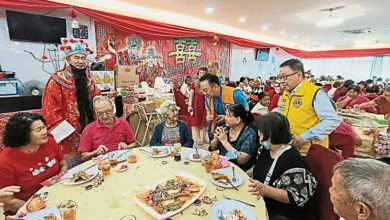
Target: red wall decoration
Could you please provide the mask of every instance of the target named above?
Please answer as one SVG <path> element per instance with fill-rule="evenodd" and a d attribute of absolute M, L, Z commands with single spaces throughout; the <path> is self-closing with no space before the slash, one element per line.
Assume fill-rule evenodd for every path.
<path fill-rule="evenodd" d="M 111 27 L 103 23 L 96 21 L 95 26 L 97 42 L 97 50 L 98 56 L 103 56 L 106 54 L 111 54 L 113 58 L 106 61 L 106 69 L 112 69 L 115 64 L 124 65 L 137 65 L 137 72 L 140 76 L 140 81 L 145 81 L 152 87 L 156 77 L 162 77 L 166 83 L 172 83 L 175 77 L 179 84 L 184 80 L 185 76 L 192 74 L 197 74 L 198 67 L 206 66 L 211 62 L 219 62 L 219 72 L 227 77 L 229 76 L 230 54 L 230 43 L 225 40 L 221 39 L 216 43 L 213 40 L 213 36 L 177 38 L 171 38 L 163 37 L 159 38 L 155 37 L 151 38 L 140 35 L 122 32 Z"/>

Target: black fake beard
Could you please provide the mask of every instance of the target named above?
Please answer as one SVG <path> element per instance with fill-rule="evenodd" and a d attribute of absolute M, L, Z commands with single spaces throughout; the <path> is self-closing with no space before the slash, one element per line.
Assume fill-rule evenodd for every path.
<path fill-rule="evenodd" d="M 81 69 L 80 69 L 71 65 L 70 67 L 72 71 L 74 78 L 75 81 L 76 95 L 77 106 L 79 111 L 79 122 L 82 128 L 83 129 L 84 129 L 86 125 L 94 121 L 92 103 L 89 97 L 88 80 L 86 72 L 87 68 Z"/>

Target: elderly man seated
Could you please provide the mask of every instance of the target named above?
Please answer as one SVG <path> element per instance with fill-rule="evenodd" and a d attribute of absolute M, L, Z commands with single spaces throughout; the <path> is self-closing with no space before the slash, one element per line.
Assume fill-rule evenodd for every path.
<path fill-rule="evenodd" d="M 81 159 L 85 161 L 89 160 L 93 157 L 104 154 L 108 152 L 120 149 L 128 149 L 136 146 L 134 134 L 129 124 L 126 120 L 120 119 L 114 116 L 116 111 L 114 102 L 105 96 L 96 96 L 93 101 L 93 107 L 97 120 L 85 127 L 82 134 L 78 150 L 81 152 Z"/>
<path fill-rule="evenodd" d="M 334 174 L 332 178 L 332 187 L 329 189 L 335 213 L 346 220 L 352 219 L 367 220 L 385 220 L 389 219 L 390 213 L 389 204 L 390 192 L 389 188 L 390 176 L 390 166 L 382 162 L 372 159 L 364 159 L 350 158 L 336 164 L 334 168 Z"/>
<path fill-rule="evenodd" d="M 192 138 L 191 134 L 187 125 L 184 121 L 178 120 L 178 110 L 175 102 L 171 100 L 166 100 L 160 105 L 159 113 L 164 117 L 165 121 L 159 123 L 156 126 L 150 141 L 150 146 L 175 145 L 173 144 L 180 143 L 184 147 L 192 147 L 194 142 Z"/>

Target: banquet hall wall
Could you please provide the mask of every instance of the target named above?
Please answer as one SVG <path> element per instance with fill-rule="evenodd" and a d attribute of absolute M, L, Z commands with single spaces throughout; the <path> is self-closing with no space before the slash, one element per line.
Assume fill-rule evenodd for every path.
<path fill-rule="evenodd" d="M 16 72 L 16 77 L 24 84 L 29 81 L 33 81 L 39 88 L 43 89 L 50 75 L 48 75 L 56 70 L 51 63 L 46 63 L 43 69 L 48 72 L 42 71 L 42 63 L 23 50 L 30 51 L 37 57 L 41 58 L 43 54 L 49 55 L 47 50 L 58 48 L 55 44 L 46 44 L 34 42 L 10 41 L 9 36 L 5 12 L 5 8 L 0 8 L 0 64 L 3 70 L 12 71 Z M 321 75 L 342 75 L 346 78 L 350 78 L 355 80 L 364 80 L 376 75 L 386 78 L 387 74 L 386 69 L 390 70 L 390 56 L 383 56 L 381 57 L 334 58 L 330 59 L 301 59 L 305 65 L 306 70 L 312 69 L 312 73 L 317 77 Z M 230 79 L 236 81 L 242 76 L 248 76 L 252 78 L 260 76 L 264 80 L 279 72 L 279 65 L 285 60 L 296 57 L 286 52 L 280 48 L 271 48 L 268 61 L 259 61 L 255 60 L 255 55 L 256 49 L 238 46 L 231 43 L 229 73 Z M 69 16 L 69 9 L 57 9 L 53 10 L 21 10 L 24 12 L 63 18 L 67 19 L 67 37 L 72 37 L 71 29 L 69 25 L 71 19 Z M 80 24 L 88 26 L 88 40 L 91 44 L 91 49 L 96 52 L 96 37 L 94 21 L 89 17 L 79 12 L 77 18 Z M 64 62 L 60 61 L 58 67 L 62 69 Z M 62 58 L 62 52 L 60 52 L 58 57 Z M 24 86 L 19 86 L 22 91 Z M 96 55 L 89 56 L 92 58 Z M 359 70 L 359 72 L 354 71 Z"/>
<path fill-rule="evenodd" d="M 49 73 L 55 72 L 55 69 L 51 63 L 45 63 L 44 68 L 47 72 L 42 70 L 42 62 L 35 59 L 28 53 L 23 51 L 30 51 L 40 60 L 43 54 L 47 55 L 49 61 L 50 59 L 48 49 L 55 49 L 59 50 L 60 45 L 56 46 L 55 44 L 32 42 L 16 41 L 10 40 L 6 17 L 6 11 L 4 8 L 0 8 L 0 64 L 3 71 L 12 71 L 16 73 L 15 77 L 25 84 L 31 80 L 32 82 L 43 90 L 46 83 L 50 76 Z M 20 10 L 22 12 L 55 17 L 66 19 L 67 25 L 67 37 L 72 37 L 72 30 L 70 27 L 69 23 L 71 19 L 68 14 L 69 10 L 67 9 L 57 9 L 55 10 L 30 10 L 32 11 Z M 79 12 L 77 19 L 81 25 L 86 25 L 88 28 L 88 37 L 87 41 L 91 43 L 91 50 L 96 51 L 95 27 L 93 21 L 87 16 Z M 62 59 L 64 53 L 60 50 L 59 55 L 60 62 L 59 62 L 58 68 L 62 69 L 64 65 L 64 61 Z M 22 85 L 19 85 L 20 92 L 24 92 Z M 90 57 L 94 57 L 96 55 L 90 55 Z"/>

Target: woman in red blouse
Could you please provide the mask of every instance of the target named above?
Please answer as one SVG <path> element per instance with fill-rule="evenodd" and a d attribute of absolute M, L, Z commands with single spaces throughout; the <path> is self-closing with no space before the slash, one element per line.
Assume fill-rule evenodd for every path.
<path fill-rule="evenodd" d="M 8 186 L 20 186 L 20 191 L 1 200 L 4 204 L 5 209 L 15 212 L 36 192 L 42 187 L 40 183 L 63 171 L 67 170 L 67 166 L 62 153 L 58 145 L 53 138 L 47 136 L 46 122 L 41 115 L 30 113 L 18 113 L 10 118 L 5 128 L 3 142 L 6 148 L 0 155 L 0 188 Z"/>

